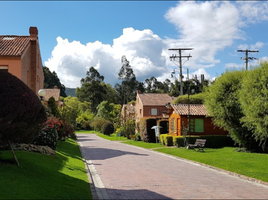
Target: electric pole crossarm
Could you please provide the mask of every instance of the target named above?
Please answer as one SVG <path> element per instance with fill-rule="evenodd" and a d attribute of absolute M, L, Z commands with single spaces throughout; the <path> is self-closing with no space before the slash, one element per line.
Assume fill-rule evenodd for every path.
<path fill-rule="evenodd" d="M 246 68 L 247 71 L 248 69 L 248 60 L 251 59 L 249 60 L 258 59 L 253 57 L 248 57 L 248 53 L 255 53 L 260 51 L 256 50 L 237 50 L 237 52 L 244 52 L 245 54 L 245 58 L 241 59 L 244 60 L 245 60 Z"/>

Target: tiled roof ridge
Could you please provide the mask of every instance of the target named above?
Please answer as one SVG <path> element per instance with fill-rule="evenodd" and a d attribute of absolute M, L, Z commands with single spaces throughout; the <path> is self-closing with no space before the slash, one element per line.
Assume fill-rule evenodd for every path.
<path fill-rule="evenodd" d="M 22 55 L 24 51 L 30 43 L 30 39 L 31 40 L 30 36 L 23 36 L 5 35 L 0 35 L 0 56 L 9 56 L 13 57 L 16 56 L 20 56 Z"/>
<path fill-rule="evenodd" d="M 28 35 L 0 35 L 0 37 L 31 37 Z"/>
<path fill-rule="evenodd" d="M 171 96 L 170 96 L 166 93 L 138 93 L 138 97 L 139 97 L 141 101 L 144 106 L 165 106 L 165 104 L 171 102 L 173 100 Z"/>
<path fill-rule="evenodd" d="M 177 114 L 182 115 L 188 115 L 189 113 L 189 107 L 190 109 L 190 115 L 201 115 L 205 116 L 209 115 L 209 114 L 204 104 L 188 104 L 190 105 L 186 104 L 171 104 L 171 105 Z"/>

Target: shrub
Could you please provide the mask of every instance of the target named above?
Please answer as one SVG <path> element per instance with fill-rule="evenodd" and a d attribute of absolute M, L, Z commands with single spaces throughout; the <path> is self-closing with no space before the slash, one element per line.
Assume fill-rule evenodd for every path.
<path fill-rule="evenodd" d="M 0 142 L 4 143 L 7 140 L 14 143 L 31 143 L 40 130 L 40 124 L 46 121 L 46 115 L 45 110 L 40 100 L 36 94 L 25 84 L 21 80 L 9 73 L 5 72 L 0 72 L 0 131 Z"/>
<path fill-rule="evenodd" d="M 166 146 L 173 146 L 173 136 L 169 135 L 165 136 L 164 135 L 165 141 Z"/>
<path fill-rule="evenodd" d="M 169 134 L 160 134 L 159 139 L 160 139 L 160 143 L 163 145 L 165 145 L 165 137 Z"/>
<path fill-rule="evenodd" d="M 48 109 L 49 113 L 53 115 L 58 118 L 60 117 L 60 115 L 58 105 L 57 105 L 54 97 L 50 97 L 47 104 Z"/>
<path fill-rule="evenodd" d="M 74 129 L 74 126 L 73 125 L 66 122 L 64 124 L 64 129 L 65 137 L 71 137 L 71 138 L 76 140 L 77 139 L 76 136 Z"/>
<path fill-rule="evenodd" d="M 139 133 L 137 133 L 135 134 L 136 138 L 135 140 L 137 141 L 141 141 L 141 137 Z"/>
<path fill-rule="evenodd" d="M 188 136 L 186 137 L 189 144 L 194 144 L 196 139 L 206 139 L 206 142 L 205 147 L 210 148 L 219 148 L 228 146 L 230 147 L 234 147 L 234 142 L 230 137 L 226 136 L 217 135 L 213 136 L 205 135 L 203 136 Z M 178 147 L 184 147 L 184 140 L 183 136 L 176 136 L 173 141 L 175 141 L 174 144 Z"/>
<path fill-rule="evenodd" d="M 103 127 L 102 131 L 104 135 L 109 135 L 109 136 L 114 132 L 114 128 L 113 124 L 109 122 L 110 123 L 105 123 L 103 126 Z"/>
<path fill-rule="evenodd" d="M 54 117 L 48 117 L 47 121 L 43 124 L 43 127 L 41 131 L 36 137 L 32 143 L 36 145 L 47 146 L 53 149 L 56 149 L 58 138 L 58 131 L 62 125 L 59 119 L 53 116 Z"/>
<path fill-rule="evenodd" d="M 130 139 L 130 135 L 134 135 L 135 133 L 135 121 L 133 120 L 127 120 L 120 129 L 120 131 L 121 135 L 128 138 L 129 139 Z"/>
<path fill-rule="evenodd" d="M 205 94 L 203 93 L 197 93 L 199 94 L 189 95 L 189 103 L 192 104 L 203 104 L 205 96 Z M 187 94 L 185 95 L 180 96 L 171 103 L 175 104 L 188 104 L 188 96 Z"/>
<path fill-rule="evenodd" d="M 91 122 L 90 126 L 91 124 L 92 128 L 93 126 L 95 130 L 100 131 L 101 131 L 104 124 L 110 122 L 105 119 L 97 117 L 95 117 Z"/>

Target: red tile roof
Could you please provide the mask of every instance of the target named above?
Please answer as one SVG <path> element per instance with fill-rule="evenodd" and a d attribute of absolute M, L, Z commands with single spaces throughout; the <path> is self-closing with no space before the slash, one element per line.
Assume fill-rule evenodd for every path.
<path fill-rule="evenodd" d="M 139 94 L 139 93 L 137 94 L 141 101 L 144 107 L 145 106 L 164 106 L 168 103 L 172 102 L 174 99 L 175 98 L 171 97 L 167 94 L 151 93 L 145 93 Z"/>
<path fill-rule="evenodd" d="M 209 115 L 208 114 L 208 112 L 203 104 L 190 104 L 190 115 L 205 116 Z M 182 115 L 188 115 L 189 111 L 188 108 L 188 104 L 171 104 L 172 107 L 177 114 Z"/>
<path fill-rule="evenodd" d="M 29 44 L 30 39 L 31 40 L 30 36 L 24 36 L 6 35 L 1 35 L 0 38 L 0 56 L 21 56 L 23 52 Z"/>

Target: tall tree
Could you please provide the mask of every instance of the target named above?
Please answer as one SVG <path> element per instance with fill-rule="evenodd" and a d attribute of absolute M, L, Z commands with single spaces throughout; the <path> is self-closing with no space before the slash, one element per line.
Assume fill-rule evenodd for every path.
<path fill-rule="evenodd" d="M 205 96 L 205 104 L 211 116 L 213 116 L 214 124 L 228 131 L 231 137 L 240 147 L 244 147 L 250 150 L 255 150 L 259 147 L 254 139 L 252 132 L 248 128 L 244 126 L 241 120 L 245 115 L 242 111 L 241 104 L 239 101 L 239 91 L 242 85 L 242 81 L 245 76 L 246 71 L 233 71 L 231 72 L 227 71 L 218 78 L 216 80 L 213 85 L 208 87 Z"/>
<path fill-rule="evenodd" d="M 52 87 L 57 86 L 60 90 L 60 96 L 65 97 L 67 96 L 65 92 L 65 86 L 62 84 L 61 83 L 55 71 L 51 72 L 48 67 L 44 66 L 43 68 L 44 76 L 44 88 L 54 88 Z"/>
<path fill-rule="evenodd" d="M 239 98 L 241 104 L 242 110 L 245 115 L 241 120 L 247 128 L 253 132 L 253 136 L 259 143 L 263 151 L 268 151 L 268 92 L 268 62 L 264 62 L 257 68 L 250 71 L 246 75 L 243 80 Z"/>
<path fill-rule="evenodd" d="M 139 85 L 135 75 L 132 68 L 131 67 L 128 60 L 127 60 L 125 56 L 122 56 L 121 62 L 122 64 L 122 66 L 118 74 L 118 78 L 123 81 L 122 82 L 121 85 L 117 84 L 116 85 L 115 87 L 118 93 L 122 95 L 122 99 L 120 103 L 125 104 L 130 101 L 135 99 L 136 95 L 137 86 Z"/>
<path fill-rule="evenodd" d="M 86 76 L 86 77 L 81 79 L 81 88 L 77 88 L 76 91 L 77 96 L 79 100 L 83 102 L 86 101 L 91 103 L 91 110 L 95 115 L 97 112 L 97 107 L 105 98 L 106 93 L 107 95 L 106 84 L 103 83 L 104 77 L 105 76 L 100 75 L 98 71 L 93 67 L 90 67 L 89 71 L 87 71 Z"/>

